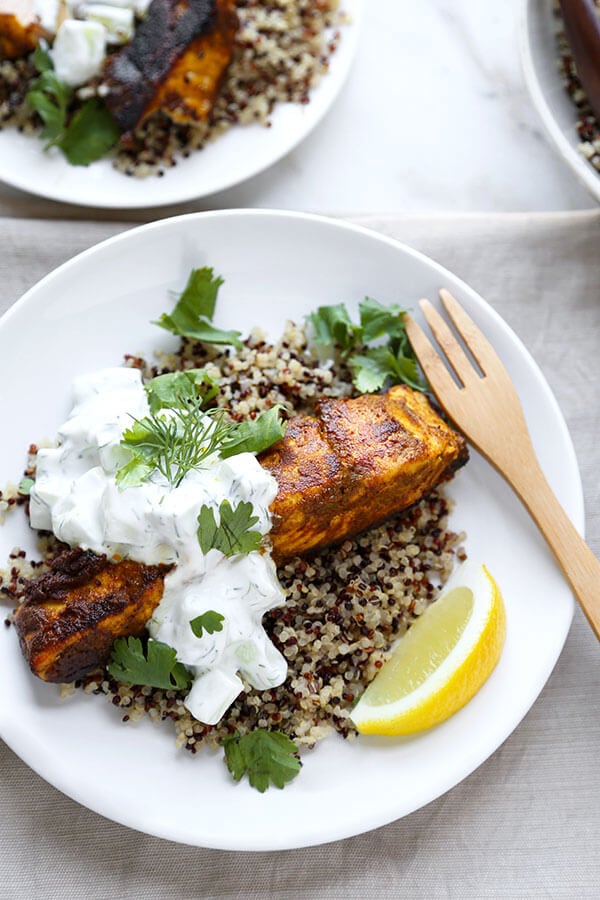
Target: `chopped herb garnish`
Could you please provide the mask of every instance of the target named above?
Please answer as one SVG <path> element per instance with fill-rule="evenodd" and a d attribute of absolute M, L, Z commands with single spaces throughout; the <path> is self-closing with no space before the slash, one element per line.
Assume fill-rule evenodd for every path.
<path fill-rule="evenodd" d="M 163 313 L 155 324 L 177 335 L 201 342 L 215 344 L 231 344 L 237 349 L 241 349 L 243 345 L 240 339 L 240 332 L 219 329 L 212 325 L 212 321 L 219 289 L 223 282 L 222 278 L 214 276 L 212 268 L 205 267 L 192 270 L 185 288 L 171 313 Z"/>
<path fill-rule="evenodd" d="M 309 315 L 309 320 L 312 324 L 314 329 L 316 342 L 326 345 L 335 344 L 339 346 L 343 354 L 349 353 L 360 339 L 360 329 L 352 323 L 344 303 L 335 305 L 319 307 L 316 312 Z"/>
<path fill-rule="evenodd" d="M 22 478 L 18 486 L 18 493 L 23 496 L 29 496 L 30 492 L 32 488 L 35 483 L 34 479 L 26 476 L 27 477 Z"/>
<path fill-rule="evenodd" d="M 59 144 L 65 132 L 68 106 L 72 98 L 72 89 L 58 79 L 50 65 L 49 66 L 42 69 L 39 76 L 33 83 L 31 88 L 27 94 L 26 99 L 30 107 L 39 114 L 44 124 L 41 136 L 48 141 L 46 148 Z M 41 64 L 42 57 L 40 53 L 38 60 Z"/>
<path fill-rule="evenodd" d="M 203 369 L 191 369 L 167 373 L 153 378 L 145 385 L 150 411 L 155 414 L 159 409 L 176 407 L 187 408 L 190 402 L 195 402 L 198 398 L 202 399 L 201 406 L 205 407 L 218 393 L 218 386 L 215 380 Z"/>
<path fill-rule="evenodd" d="M 298 749 L 293 740 L 281 732 L 258 729 L 242 736 L 238 733 L 223 740 L 226 764 L 235 781 L 240 781 L 245 774 L 248 778 L 250 785 L 262 793 L 272 784 L 281 789 L 299 773 L 302 764 L 298 756 Z"/>
<path fill-rule="evenodd" d="M 381 390 L 386 383 L 404 383 L 418 390 L 426 390 L 427 386 L 420 376 L 415 356 L 405 331 L 404 310 L 395 304 L 384 306 L 374 299 L 367 297 L 359 305 L 359 323 L 353 323 L 344 304 L 320 307 L 308 317 L 314 329 L 314 340 L 318 343 L 337 347 L 353 373 L 353 383 L 362 394 Z M 379 342 L 372 346 L 368 346 L 373 342 Z M 388 342 L 381 343 L 386 337 Z"/>
<path fill-rule="evenodd" d="M 109 111 L 99 98 L 90 98 L 75 112 L 57 144 L 72 165 L 85 166 L 105 156 L 118 142 L 120 135 L 119 130 Z"/>
<path fill-rule="evenodd" d="M 228 421 L 224 410 L 217 408 L 205 410 L 205 404 L 213 399 L 218 390 L 216 383 L 203 369 L 194 369 L 157 376 L 146 385 L 150 414 L 140 419 L 134 418 L 132 426 L 124 432 L 120 445 L 131 452 L 131 458 L 116 472 L 116 483 L 122 489 L 138 486 L 150 478 L 154 471 L 160 472 L 173 487 L 178 487 L 187 473 L 201 465 L 204 460 L 214 452 L 218 452 L 225 458 L 244 452 L 260 453 L 283 435 L 285 427 L 280 417 L 279 406 L 262 413 L 253 420 L 236 423 Z"/>
<path fill-rule="evenodd" d="M 209 634 L 222 631 L 223 627 L 224 616 L 212 610 L 209 610 L 204 613 L 196 617 L 190 621 L 190 626 L 195 636 L 199 638 L 203 636 L 204 630 Z"/>
<path fill-rule="evenodd" d="M 42 137 L 47 140 L 46 148 L 58 146 L 72 165 L 87 165 L 105 155 L 119 140 L 119 130 L 107 109 L 99 98 L 89 98 L 69 118 L 69 108 L 74 95 L 73 89 L 59 79 L 54 71 L 51 57 L 45 48 L 38 46 L 33 55 L 33 61 L 40 74 L 34 82 L 26 96 L 27 102 L 43 121 Z"/>
<path fill-rule="evenodd" d="M 118 638 L 114 644 L 111 659 L 107 666 L 109 674 L 119 681 L 136 685 L 145 685 L 162 689 L 185 690 L 190 686 L 191 678 L 186 668 L 176 660 L 176 651 L 165 643 L 151 639 L 147 640 L 146 653 L 140 639 L 135 637 Z"/>
<path fill-rule="evenodd" d="M 281 406 L 276 406 L 261 413 L 254 419 L 249 419 L 236 424 L 225 438 L 220 449 L 221 457 L 226 458 L 244 452 L 259 453 L 266 449 L 282 437 L 285 432 L 285 424 L 282 420 L 280 414 Z"/>
<path fill-rule="evenodd" d="M 245 554 L 259 549 L 262 536 L 260 531 L 252 530 L 259 519 L 255 514 L 251 502 L 241 502 L 233 508 L 228 500 L 223 500 L 219 508 L 219 523 L 217 523 L 213 508 L 203 505 L 198 516 L 198 525 L 197 536 L 202 551 L 205 555 L 212 549 L 220 550 L 227 558 L 237 554 Z"/>
<path fill-rule="evenodd" d="M 171 486 L 178 487 L 187 473 L 196 468 L 209 456 L 219 449 L 232 427 L 225 419 L 223 410 L 217 409 L 202 411 L 202 398 L 199 397 L 187 404 L 183 402 L 166 410 L 162 409 L 141 419 L 134 419 L 131 427 L 124 432 L 120 445 L 131 451 L 133 457 L 116 473 L 116 482 L 121 489 L 139 485 L 148 479 L 155 470 L 161 473 Z"/>

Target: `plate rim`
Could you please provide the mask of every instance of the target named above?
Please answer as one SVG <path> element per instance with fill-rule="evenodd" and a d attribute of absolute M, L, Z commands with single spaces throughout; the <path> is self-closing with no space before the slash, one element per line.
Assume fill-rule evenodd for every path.
<path fill-rule="evenodd" d="M 577 528 L 583 533 L 584 507 L 581 475 L 568 427 L 555 397 L 543 373 L 518 336 L 496 310 L 465 282 L 432 258 L 402 242 L 359 224 L 320 215 L 283 210 L 251 210 L 242 209 L 191 213 L 141 225 L 112 236 L 83 251 L 54 269 L 22 295 L 0 319 L 0 330 L 15 312 L 30 302 L 38 291 L 44 291 L 52 281 L 68 268 L 78 266 L 88 256 L 107 246 L 137 239 L 140 232 L 170 228 L 175 223 L 199 219 L 242 217 L 259 219 L 269 217 L 316 222 L 338 229 L 354 232 L 392 247 L 434 268 L 436 272 L 460 285 L 478 307 L 482 307 L 501 331 L 505 332 L 536 372 L 538 385 L 549 402 L 570 456 L 569 471 L 577 487 L 576 496 L 571 497 L 571 516 Z M 127 827 L 168 840 L 216 849 L 258 851 L 300 848 L 347 838 L 384 825 L 410 814 L 453 788 L 489 758 L 495 750 L 486 751 L 464 761 L 463 767 L 433 795 L 423 802 L 418 801 L 410 808 L 393 817 L 378 814 L 366 815 L 359 831 L 352 824 L 346 832 L 319 838 L 307 838 L 291 843 L 286 841 L 279 846 L 276 842 L 255 837 L 243 846 L 221 841 L 209 842 L 186 833 L 177 835 L 143 827 L 112 811 L 110 813 L 79 798 L 76 791 L 53 773 L 49 775 L 45 757 L 30 763 L 28 736 L 13 722 L 0 721 L 0 736 L 21 759 L 42 778 L 77 802 L 105 818 L 112 819 Z M 520 707 L 510 719 L 510 727 L 496 749 L 510 736 L 535 702 L 548 679 L 564 646 L 572 619 L 575 604 L 571 596 L 570 617 L 554 656 L 548 660 L 545 673 L 524 713 Z"/>

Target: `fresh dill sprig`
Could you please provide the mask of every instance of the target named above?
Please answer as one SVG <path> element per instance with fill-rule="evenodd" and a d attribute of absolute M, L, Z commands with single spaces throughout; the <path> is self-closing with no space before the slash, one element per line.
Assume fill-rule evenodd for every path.
<path fill-rule="evenodd" d="M 285 430 L 279 405 L 264 411 L 254 418 L 237 423 L 230 420 L 225 409 L 216 407 L 205 410 L 205 405 L 213 400 L 218 391 L 217 383 L 201 368 L 159 375 L 145 385 L 150 414 L 139 419 L 132 416 L 133 425 L 124 432 L 120 444 L 132 454 L 128 461 L 116 472 L 116 482 L 120 489 L 139 486 L 158 470 L 174 489 L 179 486 L 188 472 L 199 467 L 206 458 L 218 451 L 223 459 L 243 452 L 260 453 L 282 437 Z"/>
<path fill-rule="evenodd" d="M 117 472 L 116 482 L 122 488 L 139 485 L 149 477 L 153 470 L 157 470 L 175 488 L 179 486 L 188 472 L 196 468 L 209 456 L 220 448 L 235 426 L 226 420 L 224 409 L 202 410 L 202 399 L 182 398 L 181 405 L 172 407 L 167 411 L 162 409 L 141 419 L 134 419 L 132 427 L 124 432 L 120 445 L 132 451 L 132 459 Z"/>

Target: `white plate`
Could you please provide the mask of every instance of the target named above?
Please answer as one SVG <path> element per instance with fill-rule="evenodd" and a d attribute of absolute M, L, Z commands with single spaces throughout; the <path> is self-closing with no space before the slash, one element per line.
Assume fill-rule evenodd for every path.
<path fill-rule="evenodd" d="M 71 166 L 59 151 L 43 152 L 43 142 L 34 136 L 27 136 L 8 128 L 0 131 L 0 180 L 12 186 L 52 200 L 102 208 L 129 209 L 173 204 L 200 198 L 228 188 L 256 175 L 276 162 L 296 147 L 323 118 L 341 90 L 354 58 L 364 7 L 364 0 L 344 0 L 343 8 L 351 15 L 352 23 L 342 27 L 342 37 L 336 52 L 332 55 L 329 72 L 311 93 L 309 104 L 278 104 L 273 111 L 270 129 L 260 125 L 236 126 L 187 159 L 179 159 L 175 168 L 166 169 L 163 177 L 133 178 L 116 171 L 108 159 L 99 160 L 87 167 Z"/>
<path fill-rule="evenodd" d="M 77 694 L 60 701 L 57 689 L 34 678 L 21 658 L 14 629 L 0 629 L 0 735 L 44 779 L 87 807 L 133 828 L 184 843 L 235 850 L 282 849 L 325 842 L 363 832 L 410 813 L 448 790 L 482 763 L 517 726 L 545 684 L 565 641 L 573 611 L 573 599 L 541 538 L 506 485 L 476 454 L 451 484 L 456 502 L 454 525 L 467 530 L 469 556 L 486 562 L 501 584 L 507 606 L 508 634 L 502 659 L 488 682 L 468 706 L 441 726 L 413 738 L 345 741 L 333 735 L 305 756 L 302 774 L 284 790 L 271 789 L 262 796 L 244 783 L 233 785 L 219 754 L 177 752 L 169 723 L 122 725 L 120 713 L 103 698 Z M 0 473 L 18 479 L 29 442 L 52 435 L 68 411 L 70 378 L 79 372 L 119 363 L 124 352 L 148 352 L 167 343 L 171 337 L 149 323 L 169 306 L 169 290 L 180 289 L 192 267 L 210 264 L 227 279 L 219 299 L 217 323 L 245 331 L 258 322 L 276 337 L 289 317 L 299 320 L 318 305 L 343 301 L 353 305 L 367 294 L 387 303 L 414 304 L 419 296 L 435 297 L 439 286 L 446 286 L 459 297 L 492 340 L 516 381 L 543 467 L 571 517 L 580 528 L 583 520 L 581 485 L 571 441 L 556 402 L 535 363 L 499 316 L 460 280 L 419 253 L 367 230 L 309 215 L 262 211 L 227 211 L 180 217 L 137 228 L 83 253 L 45 278 L 9 311 L 0 324 L 0 357 L 8 377 L 0 383 L 2 415 L 7 423 L 0 449 Z M 0 558 L 29 538 L 18 513 L 0 531 Z"/>
<path fill-rule="evenodd" d="M 547 133 L 559 154 L 581 182 L 590 192 L 596 200 L 600 202 L 600 175 L 578 150 L 579 140 L 576 128 L 578 114 L 577 109 L 565 89 L 558 70 L 558 55 L 555 37 L 557 29 L 556 19 L 553 13 L 553 0 L 523 0 L 519 39 L 522 64 L 527 86 Z"/>

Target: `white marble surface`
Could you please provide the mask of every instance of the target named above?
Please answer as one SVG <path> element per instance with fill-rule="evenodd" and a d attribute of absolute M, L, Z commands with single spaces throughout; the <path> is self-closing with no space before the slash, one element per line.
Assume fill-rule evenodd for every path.
<path fill-rule="evenodd" d="M 267 207 L 339 212 L 522 211 L 580 209 L 596 205 L 548 143 L 525 88 L 518 51 L 517 30 L 523 0 L 508 0 L 493 4 L 487 0 L 367 0 L 367 13 L 355 66 L 342 93 L 327 117 L 295 151 L 257 178 L 194 205 L 198 208 Z M 25 197 L 7 187 L 0 187 L 0 199 Z"/>
<path fill-rule="evenodd" d="M 367 211 L 520 211 L 580 209 L 596 205 L 548 142 L 525 87 L 519 56 L 517 34 L 523 0 L 508 0 L 493 4 L 487 0 L 369 0 L 357 59 L 345 89 L 327 118 L 295 151 L 264 174 L 243 185 L 209 198 L 213 207 L 273 207 L 360 212 Z"/>

